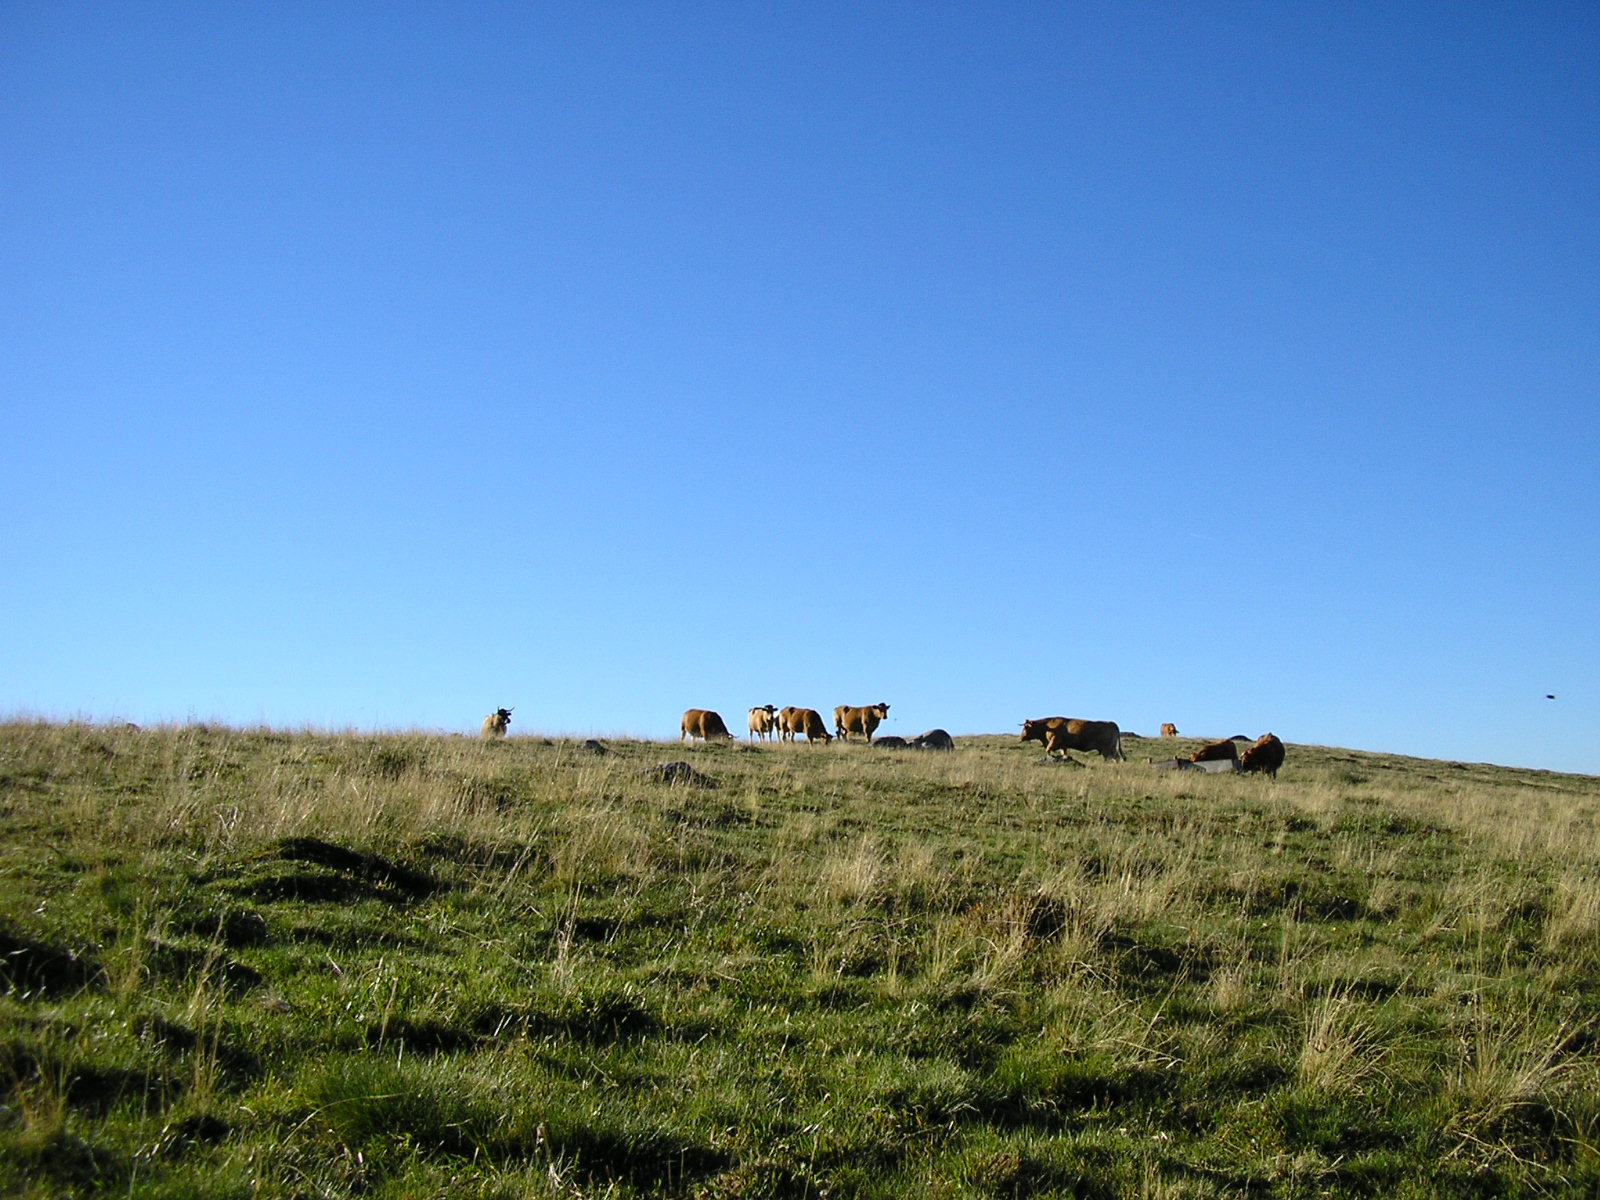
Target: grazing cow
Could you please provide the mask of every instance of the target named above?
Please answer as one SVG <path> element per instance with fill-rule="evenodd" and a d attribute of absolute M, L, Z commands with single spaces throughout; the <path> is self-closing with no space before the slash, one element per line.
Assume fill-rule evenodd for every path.
<path fill-rule="evenodd" d="M 680 724 L 680 739 L 702 739 L 709 742 L 713 739 L 722 740 L 733 740 L 733 735 L 728 731 L 724 722 L 718 713 L 709 710 L 689 709 L 683 714 Z"/>
<path fill-rule="evenodd" d="M 501 708 L 483 718 L 481 729 L 481 736 L 486 739 L 496 739 L 505 737 L 510 723 L 512 709 Z"/>
<path fill-rule="evenodd" d="M 1020 741 L 1036 740 L 1044 744 L 1047 754 L 1053 755 L 1073 749 L 1085 752 L 1096 751 L 1107 761 L 1120 761 L 1122 757 L 1120 749 L 1120 730 L 1115 722 L 1086 720 L 1053 717 L 1024 721 Z"/>
<path fill-rule="evenodd" d="M 785 741 L 793 741 L 796 735 L 804 734 L 810 744 L 820 740 L 825 743 L 830 742 L 832 739 L 820 714 L 816 710 L 788 706 L 781 710 L 778 714 L 780 738 Z"/>
<path fill-rule="evenodd" d="M 1240 771 L 1248 773 L 1260 771 L 1268 774 L 1275 779 L 1277 772 L 1285 760 L 1285 749 L 1283 744 L 1273 733 L 1267 733 L 1258 738 L 1251 746 L 1246 749 L 1240 763 Z"/>
<path fill-rule="evenodd" d="M 752 708 L 748 712 L 748 724 L 750 741 L 754 741 L 758 736 L 764 741 L 769 739 L 771 734 L 778 729 L 777 711 L 776 706 L 770 705 Z"/>
<path fill-rule="evenodd" d="M 1175 738 L 1179 736 L 1176 725 L 1172 723 L 1163 723 L 1160 727 L 1160 736 L 1163 738 Z"/>
<path fill-rule="evenodd" d="M 1208 744 L 1195 751 L 1191 757 L 1191 762 L 1198 763 L 1227 760 L 1238 761 L 1238 750 L 1236 745 L 1230 738 Z"/>
<path fill-rule="evenodd" d="M 911 745 L 905 738 L 891 735 L 879 738 L 872 742 L 872 747 L 880 749 L 909 749 Z"/>
<path fill-rule="evenodd" d="M 946 751 L 955 749 L 952 737 L 944 729 L 932 729 L 911 740 L 911 745 L 917 749 Z"/>
<path fill-rule="evenodd" d="M 873 732 L 886 717 L 889 707 L 888 703 L 880 703 L 875 705 L 860 707 L 840 705 L 835 708 L 834 713 L 836 735 L 842 740 L 848 740 L 849 734 L 861 734 L 869 744 L 872 740 Z"/>

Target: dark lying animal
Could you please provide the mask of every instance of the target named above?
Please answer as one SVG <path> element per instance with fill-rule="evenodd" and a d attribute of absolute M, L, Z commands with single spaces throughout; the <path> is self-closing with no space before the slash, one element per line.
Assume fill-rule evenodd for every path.
<path fill-rule="evenodd" d="M 871 743 L 875 748 L 886 749 L 903 749 L 910 748 L 911 744 L 904 738 L 892 735 L 878 738 Z"/>
<path fill-rule="evenodd" d="M 687 785 L 704 788 L 716 787 L 715 780 L 696 771 L 688 762 L 676 761 L 643 770 L 640 774 L 666 783 Z"/>
<path fill-rule="evenodd" d="M 1275 778 L 1285 759 L 1285 749 L 1283 744 L 1273 733 L 1267 733 L 1258 738 L 1244 753 L 1240 762 L 1240 770 L 1247 773 L 1264 772 Z"/>
<path fill-rule="evenodd" d="M 1196 763 L 1225 760 L 1238 761 L 1238 748 L 1230 738 L 1219 741 L 1208 744 L 1195 751 L 1190 760 Z"/>
<path fill-rule="evenodd" d="M 1067 750 L 1096 751 L 1107 761 L 1121 761 L 1120 730 L 1115 722 L 1052 717 L 1024 721 L 1020 741 L 1036 740 L 1044 744 L 1047 754 L 1063 753 Z"/>
<path fill-rule="evenodd" d="M 917 749 L 932 750 L 954 750 L 954 743 L 952 737 L 944 729 L 932 729 L 911 740 L 911 745 Z"/>

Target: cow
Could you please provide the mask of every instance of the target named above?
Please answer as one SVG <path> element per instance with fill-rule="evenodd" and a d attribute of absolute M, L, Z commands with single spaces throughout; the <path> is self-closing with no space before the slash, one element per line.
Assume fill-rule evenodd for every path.
<path fill-rule="evenodd" d="M 1024 721 L 1020 741 L 1036 740 L 1044 744 L 1047 754 L 1053 755 L 1073 749 L 1085 752 L 1096 751 L 1107 761 L 1119 761 L 1123 758 L 1120 749 L 1120 730 L 1115 722 L 1052 717 Z"/>
<path fill-rule="evenodd" d="M 680 724 L 680 739 L 702 739 L 709 742 L 713 739 L 722 740 L 734 740 L 719 714 L 711 710 L 689 709 L 684 712 Z"/>
<path fill-rule="evenodd" d="M 1244 751 L 1239 768 L 1244 773 L 1264 772 L 1275 779 L 1277 772 L 1285 760 L 1285 749 L 1283 743 L 1271 732 L 1263 735 Z"/>
<path fill-rule="evenodd" d="M 872 742 L 872 746 L 877 749 L 890 749 L 901 750 L 910 748 L 911 744 L 905 738 L 891 735 L 889 736 L 881 737 Z"/>
<path fill-rule="evenodd" d="M 778 729 L 777 710 L 775 706 L 769 704 L 764 706 L 748 709 L 748 725 L 750 741 L 754 741 L 758 736 L 764 741 L 769 739 L 772 733 Z"/>
<path fill-rule="evenodd" d="M 797 734 L 804 734 L 810 744 L 820 740 L 825 743 L 831 742 L 832 739 L 820 714 L 816 710 L 787 706 L 778 713 L 780 738 L 785 741 L 793 741 Z"/>
<path fill-rule="evenodd" d="M 1175 738 L 1179 736 L 1176 725 L 1172 723 L 1163 723 L 1160 727 L 1160 736 L 1163 738 Z"/>
<path fill-rule="evenodd" d="M 481 727 L 481 736 L 486 739 L 497 739 L 506 737 L 513 709 L 501 708 L 484 717 Z"/>
<path fill-rule="evenodd" d="M 1236 744 L 1229 738 L 1204 745 L 1192 754 L 1190 761 L 1196 763 L 1228 760 L 1229 761 L 1238 761 L 1238 750 Z"/>
<path fill-rule="evenodd" d="M 867 742 L 871 743 L 873 733 L 880 723 L 886 719 L 889 706 L 886 702 L 862 707 L 840 705 L 834 709 L 835 733 L 842 740 L 848 740 L 849 734 L 862 734 Z"/>
<path fill-rule="evenodd" d="M 922 734 L 911 740 L 910 745 L 917 749 L 946 751 L 955 749 L 952 737 L 944 729 L 933 729 Z"/>

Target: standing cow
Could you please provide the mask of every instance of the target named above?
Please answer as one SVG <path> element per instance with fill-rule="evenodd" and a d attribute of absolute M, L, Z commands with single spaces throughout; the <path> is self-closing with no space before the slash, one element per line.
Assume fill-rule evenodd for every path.
<path fill-rule="evenodd" d="M 718 713 L 709 710 L 689 709 L 684 712 L 680 724 L 680 739 L 701 739 L 709 742 L 714 739 L 719 740 L 735 740 Z"/>
<path fill-rule="evenodd" d="M 1099 752 L 1104 760 L 1119 761 L 1123 758 L 1120 749 L 1120 729 L 1115 722 L 1052 717 L 1024 721 L 1020 741 L 1036 740 L 1044 744 L 1047 753 L 1053 755 L 1070 750 Z"/>
<path fill-rule="evenodd" d="M 869 744 L 873 733 L 880 723 L 886 719 L 889 706 L 886 702 L 875 705 L 860 707 L 840 705 L 834 709 L 835 733 L 842 740 L 848 740 L 849 734 L 861 734 Z"/>
<path fill-rule="evenodd" d="M 749 737 L 752 742 L 758 737 L 765 742 L 778 727 L 777 710 L 775 706 L 769 704 L 764 706 L 748 709 L 748 721 Z"/>
<path fill-rule="evenodd" d="M 486 739 L 499 739 L 505 737 L 510 723 L 512 709 L 501 708 L 483 718 L 481 729 L 481 736 Z"/>
<path fill-rule="evenodd" d="M 1266 733 L 1259 738 L 1244 752 L 1238 768 L 1244 773 L 1264 772 L 1275 779 L 1278 769 L 1282 766 L 1285 759 L 1285 746 L 1273 733 Z"/>
<path fill-rule="evenodd" d="M 1175 738 L 1179 736 L 1177 726 L 1173 723 L 1163 723 L 1160 727 L 1160 736 L 1163 738 Z"/>
<path fill-rule="evenodd" d="M 829 743 L 832 739 L 820 714 L 816 710 L 787 706 L 778 713 L 780 739 L 784 741 L 793 741 L 798 734 L 805 734 L 808 744 L 818 742 Z"/>

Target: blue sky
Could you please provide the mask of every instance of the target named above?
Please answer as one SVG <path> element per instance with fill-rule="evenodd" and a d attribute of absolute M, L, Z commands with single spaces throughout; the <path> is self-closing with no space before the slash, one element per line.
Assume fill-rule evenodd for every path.
<path fill-rule="evenodd" d="M 673 736 L 682 708 L 891 702 L 886 732 L 998 732 L 1055 713 L 1182 729 L 1600 774 L 1600 9 L 1589 3 L 642 4 L 33 4 L 0 3 L 0 506 L 0 712 L 61 718 L 469 731 L 490 708 L 515 705 L 514 732 Z"/>

